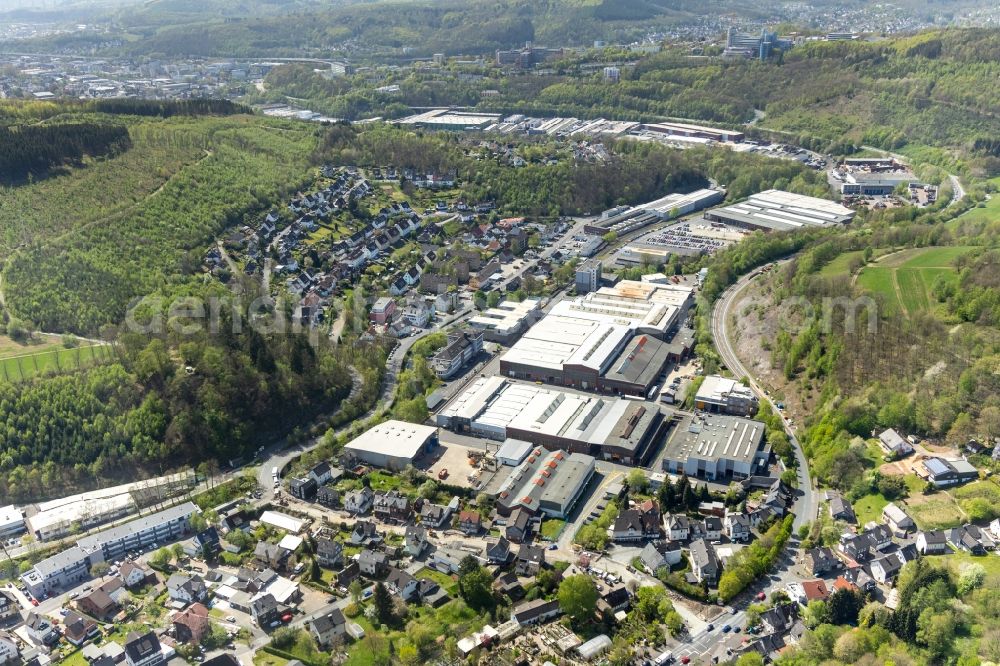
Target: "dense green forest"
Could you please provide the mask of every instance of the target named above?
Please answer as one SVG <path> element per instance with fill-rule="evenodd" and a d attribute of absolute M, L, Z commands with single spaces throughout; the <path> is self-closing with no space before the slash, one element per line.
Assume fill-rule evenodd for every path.
<path fill-rule="evenodd" d="M 46 206 L 71 210 L 70 222 L 54 223 L 36 212 L 38 228 L 24 227 L 21 219 L 15 232 L 22 248 L 9 257 L 4 268 L 4 301 L 14 314 L 44 330 L 94 334 L 101 326 L 121 322 L 128 301 L 146 294 L 171 281 L 182 280 L 200 265 L 202 250 L 222 230 L 267 207 L 285 193 L 293 192 L 308 179 L 309 160 L 316 145 L 318 128 L 300 123 L 282 122 L 246 116 L 177 118 L 138 120 L 129 125 L 136 151 L 149 155 L 185 153 L 179 162 L 173 157 L 161 165 L 152 159 L 154 173 L 126 176 L 157 186 L 145 196 L 129 197 L 131 206 L 91 193 L 83 200 L 69 200 L 77 191 L 73 180 L 88 177 L 88 170 L 112 173 L 121 156 L 58 178 L 56 183 L 42 181 L 25 187 L 56 196 Z M 30 201 L 30 192 L 15 192 L 14 201 Z M 62 233 L 47 234 L 46 227 L 57 225 Z M 113 210 L 101 208 L 107 202 Z"/>
<path fill-rule="evenodd" d="M 330 129 L 320 150 L 322 157 L 341 164 L 381 165 L 389 164 L 439 171 L 455 170 L 462 182 L 463 195 L 470 201 L 495 201 L 501 213 L 550 216 L 595 213 L 620 204 L 631 204 L 652 200 L 670 192 L 685 191 L 705 186 L 709 177 L 726 186 L 729 199 L 743 198 L 754 192 L 774 187 L 825 197 L 829 190 L 822 175 L 794 162 L 706 148 L 681 150 L 630 141 L 604 142 L 614 156 L 611 161 L 599 164 L 581 163 L 565 160 L 556 165 L 534 164 L 515 169 L 480 157 L 470 142 L 455 134 L 412 131 L 384 125 L 375 125 L 361 131 L 342 123 Z"/>
<path fill-rule="evenodd" d="M 977 563 L 958 554 L 944 558 L 922 558 L 904 565 L 896 585 L 900 605 L 893 612 L 879 601 L 849 590 L 836 591 L 828 601 L 811 601 L 801 615 L 809 629 L 794 649 L 786 652 L 775 663 L 781 666 L 803 666 L 817 664 L 859 664 L 865 666 L 880 664 L 953 664 L 964 666 L 993 663 L 1000 659 L 1000 628 L 996 625 L 1000 610 L 1000 595 L 995 594 L 1000 575 L 991 562 Z"/>
<path fill-rule="evenodd" d="M 30 175 L 41 176 L 54 168 L 78 164 L 86 157 L 108 157 L 127 150 L 131 144 L 127 128 L 121 125 L 89 123 L 67 123 L 63 124 L 0 127 L 0 181 L 9 182 L 23 180 Z"/>
<path fill-rule="evenodd" d="M 0 494 L 15 501 L 28 501 L 77 489 L 90 488 L 141 475 L 151 475 L 211 459 L 221 464 L 253 453 L 256 447 L 306 424 L 314 417 L 348 407 L 355 416 L 364 412 L 376 398 L 386 350 L 375 344 L 338 347 L 312 344 L 305 335 L 293 331 L 262 333 L 245 324 L 237 333 L 225 308 L 216 333 L 207 327 L 182 336 L 169 327 L 161 334 L 122 333 L 115 343 L 118 362 L 84 371 L 12 384 L 0 383 Z M 354 372 L 367 390 L 357 393 L 358 406 L 347 406 L 343 402 L 351 392 Z M 226 294 L 218 288 L 163 292 L 165 296 Z"/>

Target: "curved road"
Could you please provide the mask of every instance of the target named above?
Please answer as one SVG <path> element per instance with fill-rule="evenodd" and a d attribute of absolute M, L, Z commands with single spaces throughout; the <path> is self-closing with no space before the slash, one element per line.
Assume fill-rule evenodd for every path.
<path fill-rule="evenodd" d="M 742 278 L 735 284 L 725 291 L 715 304 L 711 316 L 711 330 L 714 341 L 723 363 L 736 377 L 748 377 L 751 389 L 770 405 L 775 412 L 781 414 L 771 397 L 761 388 L 757 380 L 746 368 L 738 357 L 730 340 L 729 329 L 729 313 L 744 291 L 756 277 L 752 274 Z M 819 504 L 817 491 L 815 490 L 809 473 L 808 464 L 794 430 L 786 419 L 782 417 L 785 431 L 789 438 L 796 456 L 800 488 L 803 492 L 796 502 L 794 529 L 814 519 Z M 786 263 L 787 259 L 778 263 Z"/>

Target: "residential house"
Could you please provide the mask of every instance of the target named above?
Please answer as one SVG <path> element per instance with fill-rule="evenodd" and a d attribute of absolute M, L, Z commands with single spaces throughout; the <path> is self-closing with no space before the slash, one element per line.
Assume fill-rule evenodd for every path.
<path fill-rule="evenodd" d="M 251 600 L 251 616 L 259 628 L 264 629 L 274 626 L 280 622 L 280 614 L 278 604 L 273 595 L 269 593 L 264 593 Z"/>
<path fill-rule="evenodd" d="M 655 574 L 658 569 L 665 567 L 669 569 L 681 562 L 682 555 L 680 543 L 675 541 L 667 541 L 659 540 L 647 543 L 644 548 L 639 557 L 650 573 Z"/>
<path fill-rule="evenodd" d="M 346 589 L 353 581 L 360 578 L 361 573 L 360 568 L 357 562 L 353 560 L 348 560 L 343 569 L 337 574 L 337 586 Z"/>
<path fill-rule="evenodd" d="M 385 493 L 379 493 L 374 496 L 373 508 L 374 516 L 384 522 L 391 523 L 403 523 L 408 522 L 411 514 L 411 510 L 409 499 L 397 490 L 393 490 Z"/>
<path fill-rule="evenodd" d="M 364 549 L 358 556 L 357 560 L 361 573 L 371 578 L 379 578 L 383 576 L 387 573 L 389 566 L 388 559 L 385 553 L 375 551 L 368 549 Z"/>
<path fill-rule="evenodd" d="M 562 611 L 557 600 L 553 600 L 547 601 L 543 599 L 536 599 L 536 600 L 524 602 L 514 607 L 511 613 L 511 620 L 522 626 L 529 626 L 544 623 L 560 615 Z"/>
<path fill-rule="evenodd" d="M 518 507 L 508 518 L 505 528 L 505 535 L 511 542 L 519 544 L 529 540 L 533 533 L 533 523 L 530 514 L 522 508 Z"/>
<path fill-rule="evenodd" d="M 495 564 L 504 564 L 510 559 L 510 547 L 511 541 L 502 536 L 494 542 L 486 544 L 486 558 L 488 563 Z"/>
<path fill-rule="evenodd" d="M 877 588 L 876 582 L 862 566 L 858 565 L 854 565 L 847 568 L 844 574 L 844 578 L 855 585 L 864 592 L 870 592 Z"/>
<path fill-rule="evenodd" d="M 328 508 L 335 508 L 339 501 L 339 492 L 333 486 L 327 485 L 323 485 L 318 488 L 316 494 L 315 501 L 321 505 Z"/>
<path fill-rule="evenodd" d="M 323 461 L 310 468 L 308 475 L 319 487 L 333 481 L 334 471 L 329 462 Z"/>
<path fill-rule="evenodd" d="M 339 568 L 343 564 L 344 552 L 343 544 L 339 541 L 329 536 L 321 536 L 316 538 L 316 559 L 318 564 L 323 567 L 331 569 Z"/>
<path fill-rule="evenodd" d="M 120 566 L 119 575 L 128 589 L 133 590 L 143 586 L 151 579 L 155 580 L 155 576 L 148 570 L 139 564 L 132 560 L 127 560 Z"/>
<path fill-rule="evenodd" d="M 367 513 L 372 509 L 374 501 L 374 494 L 369 487 L 364 487 L 359 490 L 351 492 L 346 494 L 344 500 L 344 508 L 350 513 L 356 515 L 362 515 Z"/>
<path fill-rule="evenodd" d="M 889 503 L 883 508 L 882 517 L 883 521 L 888 525 L 894 535 L 900 537 L 904 537 L 911 531 L 916 529 L 916 525 L 912 518 L 905 513 L 899 506 L 894 503 Z"/>
<path fill-rule="evenodd" d="M 517 601 L 524 597 L 525 591 L 516 573 L 509 571 L 498 576 L 495 580 L 493 585 L 494 589 L 503 594 L 513 601 Z"/>
<path fill-rule="evenodd" d="M 330 612 L 315 618 L 308 623 L 309 630 L 319 647 L 324 650 L 340 644 L 346 640 L 347 630 L 347 621 L 340 608 L 335 608 Z"/>
<path fill-rule="evenodd" d="M 13 593 L 5 589 L 0 590 L 0 625 L 5 625 L 20 622 L 21 618 L 20 613 L 21 606 L 17 598 Z"/>
<path fill-rule="evenodd" d="M 428 545 L 428 538 L 427 531 L 424 527 L 411 525 L 406 528 L 404 536 L 404 548 L 407 553 L 413 557 L 420 557 Z"/>
<path fill-rule="evenodd" d="M 515 563 L 515 570 L 518 575 L 523 576 L 535 576 L 545 564 L 545 551 L 542 547 L 525 544 L 521 544 Z"/>
<path fill-rule="evenodd" d="M 879 436 L 879 445 L 888 456 L 895 458 L 903 457 L 912 454 L 914 450 L 911 444 L 905 439 L 894 429 L 890 428 L 882 432 Z"/>
<path fill-rule="evenodd" d="M 6 631 L 0 631 L 0 666 L 19 663 L 23 660 L 27 665 L 32 663 L 27 659 L 22 660 L 18 642 L 14 634 Z"/>
<path fill-rule="evenodd" d="M 29 612 L 25 622 L 26 630 L 31 640 L 39 645 L 47 645 L 58 641 L 59 637 L 59 632 L 48 618 L 35 612 Z"/>
<path fill-rule="evenodd" d="M 625 585 L 620 584 L 611 587 L 602 593 L 598 601 L 598 610 L 605 615 L 617 613 L 619 611 L 627 610 L 631 604 L 632 599 Z"/>
<path fill-rule="evenodd" d="M 160 666 L 166 662 L 160 643 L 153 631 L 149 630 L 144 633 L 131 632 L 128 636 L 124 645 L 126 663 L 130 666 Z"/>
<path fill-rule="evenodd" d="M 470 510 L 464 510 L 460 512 L 458 527 L 463 533 L 470 536 L 474 536 L 479 534 L 482 528 L 482 523 L 480 514 L 476 511 Z"/>
<path fill-rule="evenodd" d="M 723 520 L 724 532 L 731 542 L 747 542 L 751 537 L 751 526 L 749 517 L 741 513 L 728 513 Z"/>
<path fill-rule="evenodd" d="M 351 545 L 370 547 L 374 547 L 382 543 L 385 536 L 378 532 L 377 526 L 373 522 L 367 521 L 359 521 L 355 523 L 350 538 Z"/>
<path fill-rule="evenodd" d="M 799 608 L 798 604 L 792 603 L 783 603 L 776 605 L 760 614 L 760 618 L 763 634 L 783 634 L 791 629 L 798 618 L 799 612 Z"/>
<path fill-rule="evenodd" d="M 979 472 L 977 468 L 965 460 L 947 460 L 937 457 L 924 458 L 923 465 L 928 479 L 936 488 L 947 487 L 977 480 L 979 476 Z"/>
<path fill-rule="evenodd" d="M 207 597 L 207 588 L 202 578 L 196 575 L 190 576 L 178 573 L 174 573 L 167 581 L 167 588 L 168 594 L 173 600 L 188 604 L 190 603 L 204 601 Z"/>
<path fill-rule="evenodd" d="M 448 333 L 447 344 L 436 352 L 431 361 L 431 366 L 439 377 L 443 379 L 449 379 L 457 374 L 461 368 L 471 362 L 483 349 L 484 331 L 470 328 L 456 328 Z"/>
<path fill-rule="evenodd" d="M 403 600 L 409 602 L 417 598 L 419 587 L 419 580 L 407 572 L 399 568 L 391 567 L 385 581 L 386 586 L 390 593 L 397 595 Z"/>
<path fill-rule="evenodd" d="M 99 627 L 96 621 L 88 617 L 82 615 L 70 609 L 63 618 L 63 635 L 66 640 L 72 644 L 78 647 L 91 638 L 95 637 L 99 632 Z"/>
<path fill-rule="evenodd" d="M 652 500 L 646 500 L 635 509 L 627 509 L 619 513 L 612 531 L 613 541 L 626 543 L 657 539 L 662 535 L 661 525 L 661 519 L 658 505 Z"/>
<path fill-rule="evenodd" d="M 882 556 L 871 561 L 869 566 L 872 576 L 878 583 L 885 584 L 889 584 L 899 573 L 906 561 L 900 555 L 898 551 L 894 551 Z"/>
<path fill-rule="evenodd" d="M 612 539 L 616 542 L 621 543 L 638 542 L 643 540 L 643 526 L 640 512 L 634 509 L 627 509 L 620 512 L 615 521 L 612 531 Z"/>
<path fill-rule="evenodd" d="M 929 531 L 922 531 L 918 533 L 916 541 L 916 547 L 919 553 L 923 555 L 938 555 L 948 552 L 946 533 L 940 530 L 931 530 Z"/>
<path fill-rule="evenodd" d="M 421 524 L 432 529 L 440 529 L 450 522 L 452 514 L 451 507 L 425 502 L 420 512 Z"/>
<path fill-rule="evenodd" d="M 857 519 L 851 503 L 847 501 L 841 494 L 836 494 L 831 497 L 829 504 L 829 511 L 831 518 L 851 524 L 857 524 Z"/>
<path fill-rule="evenodd" d="M 818 600 L 824 601 L 830 596 L 830 592 L 823 579 L 812 580 L 804 581 L 801 583 L 806 605 L 811 601 Z"/>
<path fill-rule="evenodd" d="M 891 532 L 887 525 L 879 525 L 871 529 L 866 530 L 858 534 L 846 534 L 842 536 L 838 547 L 844 554 L 857 562 L 864 562 L 889 547 L 892 543 Z"/>
<path fill-rule="evenodd" d="M 679 514 L 667 514 L 664 519 L 666 535 L 670 541 L 678 541 L 682 542 L 687 541 L 690 537 L 690 522 L 687 516 Z"/>
<path fill-rule="evenodd" d="M 194 603 L 182 612 L 176 614 L 171 621 L 175 636 L 178 641 L 194 645 L 199 645 L 210 629 L 209 611 L 202 603 Z"/>
<path fill-rule="evenodd" d="M 840 566 L 840 561 L 831 549 L 826 547 L 817 547 L 806 550 L 803 556 L 803 564 L 811 576 L 820 576 L 826 574 L 831 571 Z"/>
<path fill-rule="evenodd" d="M 214 526 L 210 526 L 184 542 L 183 547 L 186 554 L 190 557 L 194 557 L 201 558 L 207 561 L 213 559 L 221 550 L 221 545 L 220 536 L 217 530 Z"/>
<path fill-rule="evenodd" d="M 386 297 L 381 297 L 373 304 L 370 314 L 370 319 L 374 324 L 383 325 L 391 320 L 396 311 L 396 303 L 392 298 Z"/>
<path fill-rule="evenodd" d="M 318 491 L 318 485 L 316 481 L 310 477 L 305 477 L 301 478 L 294 478 L 289 481 L 289 494 L 299 499 L 306 501 L 311 501 Z"/>
<path fill-rule="evenodd" d="M 987 551 L 995 549 L 996 543 L 987 531 L 971 524 L 968 524 L 960 527 L 952 528 L 948 533 L 948 541 L 956 548 L 970 553 L 974 555 L 985 555 Z"/>
<path fill-rule="evenodd" d="M 106 592 L 100 589 L 96 589 L 76 599 L 75 604 L 82 612 L 104 622 L 110 621 L 120 611 L 120 607 L 116 601 Z"/>
<path fill-rule="evenodd" d="M 702 533 L 704 537 L 710 541 L 716 541 L 720 540 L 723 532 L 723 524 L 721 519 L 715 516 L 707 516 L 701 521 L 702 527 Z"/>
<path fill-rule="evenodd" d="M 287 568 L 288 561 L 292 553 L 278 544 L 274 544 L 266 541 L 259 541 L 255 547 L 254 554 L 255 561 L 258 567 L 262 569 L 266 569 L 283 570 Z"/>
<path fill-rule="evenodd" d="M 721 572 L 721 564 L 714 548 L 706 539 L 696 539 L 690 543 L 690 554 L 692 573 L 698 582 L 703 582 L 713 586 L 717 581 Z"/>

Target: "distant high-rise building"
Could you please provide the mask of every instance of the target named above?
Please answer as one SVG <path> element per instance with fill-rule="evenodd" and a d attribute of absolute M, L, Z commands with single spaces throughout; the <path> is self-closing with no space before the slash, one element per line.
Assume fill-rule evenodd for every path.
<path fill-rule="evenodd" d="M 608 82 L 618 82 L 620 79 L 620 70 L 618 67 L 610 66 L 604 68 L 604 80 Z"/>

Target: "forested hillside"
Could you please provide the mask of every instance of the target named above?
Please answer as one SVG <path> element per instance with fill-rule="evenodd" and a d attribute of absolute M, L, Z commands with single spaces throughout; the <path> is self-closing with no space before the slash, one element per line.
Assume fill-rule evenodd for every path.
<path fill-rule="evenodd" d="M 321 151 L 322 157 L 336 163 L 369 165 L 388 164 L 440 171 L 455 170 L 463 183 L 463 193 L 470 201 L 495 201 L 501 212 L 522 215 L 547 215 L 596 213 L 616 205 L 650 201 L 671 192 L 686 191 L 705 186 L 709 177 L 726 186 L 729 199 L 739 199 L 759 190 L 777 187 L 825 197 L 829 190 L 822 175 L 796 162 L 774 160 L 750 154 L 708 149 L 677 150 L 659 145 L 629 141 L 605 142 L 614 157 L 608 162 L 596 164 L 564 161 L 554 165 L 534 164 L 515 169 L 481 157 L 459 136 L 447 133 L 420 133 L 384 125 L 376 125 L 361 131 L 346 125 L 338 125 L 329 131 Z"/>
<path fill-rule="evenodd" d="M 335 413 L 352 390 L 352 370 L 362 382 L 353 414 L 364 413 L 377 394 L 386 351 L 375 344 L 338 348 L 311 344 L 305 335 L 292 332 L 261 334 L 244 325 L 241 333 L 235 333 L 229 319 L 224 318 L 216 336 L 204 330 L 190 336 L 123 334 L 115 344 L 119 362 L 71 374 L 0 385 L 0 494 L 12 501 L 29 501 L 143 476 L 149 476 L 212 459 L 220 464 L 253 453 L 257 447 L 304 425 L 317 415 Z"/>
<path fill-rule="evenodd" d="M 1000 93 L 995 83 L 1000 75 L 1000 30 L 952 29 L 873 42 L 815 42 L 796 47 L 780 58 L 769 62 L 691 58 L 686 50 L 672 49 L 638 60 L 633 67 L 622 68 L 622 81 L 612 86 L 601 80 L 601 74 L 582 69 L 582 58 L 569 57 L 555 64 L 555 75 L 501 77 L 488 68 L 473 72 L 482 78 L 463 78 L 459 69 L 447 76 L 408 72 L 374 85 L 399 84 L 399 94 L 380 93 L 361 76 L 330 81 L 301 66 L 276 67 L 267 78 L 269 97 L 280 99 L 283 94 L 302 98 L 337 117 L 400 116 L 411 106 L 466 105 L 493 112 L 652 120 L 665 117 L 685 118 L 738 127 L 753 119 L 755 109 L 766 114 L 756 127 L 768 137 L 834 153 L 848 153 L 864 145 L 904 152 L 918 159 L 931 159 L 940 165 L 965 166 L 975 175 L 1000 172 L 995 139 L 1000 133 Z M 499 95 L 480 96 L 486 89 L 499 91 Z M 607 59 L 622 57 L 612 51 Z"/>
<path fill-rule="evenodd" d="M 705 14 L 705 6 L 692 0 L 486 0 L 434 0 L 349 3 L 277 3 L 174 0 L 142 3 L 109 14 L 122 29 L 135 38 L 120 44 L 110 45 L 106 34 L 69 34 L 15 43 L 20 49 L 95 49 L 153 56 L 197 55 L 214 56 L 300 56 L 305 52 L 328 55 L 328 49 L 350 47 L 353 52 L 399 55 L 405 46 L 415 55 L 429 55 L 437 51 L 452 54 L 488 54 L 498 48 L 510 48 L 531 40 L 559 45 L 586 45 L 597 39 L 629 41 L 642 38 L 651 29 Z M 768 13 L 731 0 L 719 0 L 712 10 L 737 9 L 746 16 L 764 16 Z"/>
<path fill-rule="evenodd" d="M 244 216 L 271 205 L 281 193 L 294 191 L 308 176 L 309 158 L 316 144 L 315 128 L 301 123 L 284 123 L 243 116 L 225 118 L 203 117 L 133 122 L 131 127 L 136 149 L 152 155 L 184 150 L 185 162 L 156 164 L 153 171 L 161 176 L 158 187 L 145 196 L 133 197 L 130 206 L 94 193 L 82 200 L 70 199 L 77 191 L 73 180 L 88 177 L 87 168 L 54 183 L 42 181 L 26 187 L 54 196 L 45 206 L 69 212 L 70 221 L 62 223 L 64 232 L 53 237 L 43 232 L 47 223 L 43 208 L 37 215 L 39 228 L 20 228 L 17 240 L 26 243 L 4 266 L 4 295 L 11 312 L 45 330 L 94 334 L 103 325 L 121 322 L 127 303 L 200 266 L 200 252 L 221 230 L 242 220 Z M 92 168 L 108 174 L 115 170 L 114 158 Z M 18 191 L 16 200 L 31 200 L 31 192 Z M 173 165 L 175 172 L 163 173 Z M 145 178 L 142 173 L 129 178 Z"/>
<path fill-rule="evenodd" d="M 127 128 L 121 125 L 88 123 L 68 123 L 49 125 L 0 127 L 0 181 L 10 182 L 22 180 L 30 176 L 43 176 L 53 168 L 78 164 L 86 157 L 108 157 L 127 150 L 131 144 Z"/>

